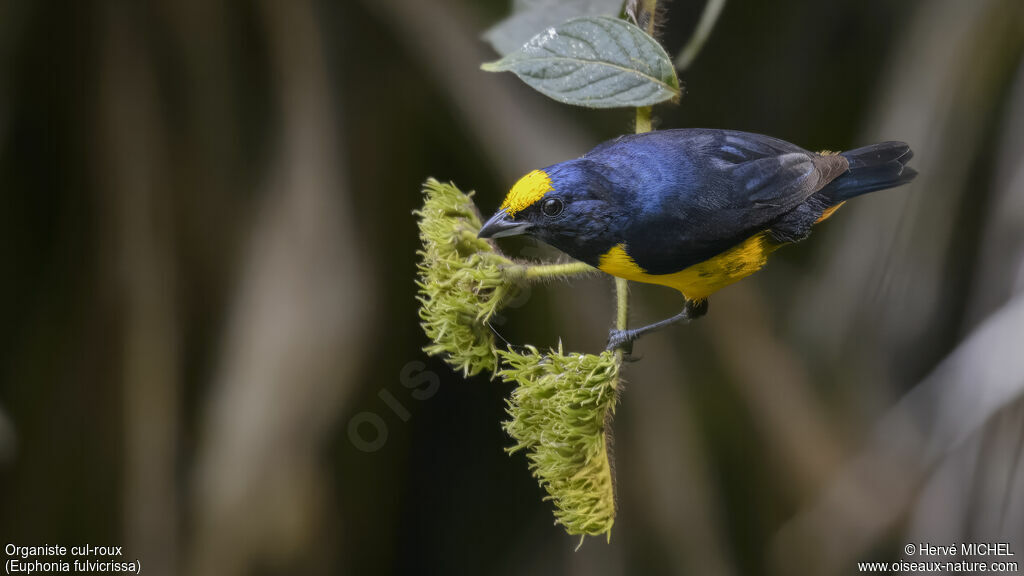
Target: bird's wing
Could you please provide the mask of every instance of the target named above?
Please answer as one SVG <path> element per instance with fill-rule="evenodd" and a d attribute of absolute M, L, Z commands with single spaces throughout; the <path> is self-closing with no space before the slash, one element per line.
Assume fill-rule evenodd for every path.
<path fill-rule="evenodd" d="M 693 131 L 678 144 L 686 153 L 688 172 L 670 186 L 659 189 L 659 208 L 638 218 L 625 239 L 629 253 L 641 267 L 653 274 L 663 274 L 677 271 L 712 257 L 770 226 L 771 222 L 793 209 L 847 169 L 847 160 L 841 156 L 819 155 L 772 137 L 729 131 Z"/>
<path fill-rule="evenodd" d="M 726 196 L 730 199 L 732 206 L 743 209 L 755 209 L 759 207 L 777 208 L 788 211 L 801 203 L 845 170 L 845 159 L 841 157 L 825 157 L 805 152 L 791 152 L 780 155 L 765 157 L 733 165 L 722 169 L 720 173 L 729 192 Z M 832 168 L 842 168 L 837 171 Z"/>

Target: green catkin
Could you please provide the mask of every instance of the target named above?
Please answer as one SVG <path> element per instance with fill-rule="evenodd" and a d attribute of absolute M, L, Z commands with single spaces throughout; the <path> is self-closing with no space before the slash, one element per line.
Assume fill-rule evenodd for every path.
<path fill-rule="evenodd" d="M 497 375 L 507 382 L 514 382 L 518 385 L 507 402 L 507 412 L 512 419 L 504 423 L 504 429 L 516 442 L 509 452 L 526 450 L 529 468 L 556 506 L 555 517 L 570 535 L 609 535 L 616 515 L 612 469 L 606 434 L 617 402 L 619 365 L 613 353 L 606 351 L 598 355 L 564 354 L 561 349 L 542 355 L 534 347 L 528 347 L 528 353 L 522 354 L 510 350 L 500 352 L 502 368 Z"/>
<path fill-rule="evenodd" d="M 504 303 L 516 296 L 528 281 L 586 273 L 591 269 L 582 263 L 530 267 L 503 256 L 490 241 L 476 238 L 482 221 L 470 195 L 430 178 L 424 185 L 425 203 L 417 213 L 423 248 L 419 251 L 418 280 L 421 324 L 431 343 L 423 349 L 430 355 L 440 355 L 454 368 L 469 376 L 488 370 L 517 387 L 506 402 L 510 420 L 502 425 L 515 442 L 508 452 L 525 451 L 529 468 L 554 504 L 556 521 L 571 535 L 609 535 L 615 518 L 614 488 L 607 433 L 617 400 L 620 362 L 611 351 L 598 355 L 564 354 L 560 348 L 543 355 L 530 345 L 524 353 L 496 349 L 494 335 L 486 323 Z"/>
<path fill-rule="evenodd" d="M 496 369 L 497 359 L 493 333 L 486 323 L 503 302 L 515 297 L 522 287 L 523 268 L 497 252 L 491 242 L 475 237 L 481 225 L 479 214 L 469 195 L 453 186 L 430 179 L 424 185 L 425 202 L 423 208 L 416 212 L 423 247 L 418 253 L 418 299 L 421 304 L 419 313 L 422 328 L 432 343 L 423 349 L 430 355 L 440 355 L 454 368 L 469 376 Z"/>

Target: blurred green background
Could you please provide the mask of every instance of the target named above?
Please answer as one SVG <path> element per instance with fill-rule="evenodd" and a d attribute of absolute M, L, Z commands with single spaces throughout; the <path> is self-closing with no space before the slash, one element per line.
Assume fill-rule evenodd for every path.
<path fill-rule="evenodd" d="M 0 1 L 0 318 L 0 536 L 5 544 L 121 545 L 152 574 L 853 574 L 858 560 L 897 561 L 907 542 L 1007 542 L 1024 563 L 1024 5 L 1011 0 L 729 2 L 696 64 L 682 76 L 687 91 L 680 105 L 655 108 L 657 127 L 726 127 L 764 133 L 813 149 L 846 149 L 890 138 L 911 143 L 919 176 L 912 185 L 852 201 L 806 242 L 779 252 L 765 271 L 713 297 L 707 318 L 639 341 L 614 423 L 619 515 L 609 543 L 590 538 L 581 547 L 552 522 L 551 507 L 500 429 L 508 386 L 482 377 L 467 380 L 422 353 L 414 283 L 420 184 L 430 175 L 476 191 L 481 211 L 490 213 L 519 174 L 582 154 L 603 140 L 633 130 L 631 112 L 575 110 L 544 99 L 513 76 L 478 71 L 496 53 L 479 37 L 510 10 L 509 0 L 37 1 Z M 613 282 L 604 277 L 535 288 L 495 325 L 509 341 L 593 352 L 602 348 L 613 319 Z M 704 4 L 664 0 L 661 33 L 670 55 L 684 46 Z M 657 287 L 635 286 L 632 313 L 636 325 L 678 311 L 677 294 Z M 511 242 L 504 246 L 515 256 L 556 257 L 543 246 Z M 436 380 L 437 393 L 418 400 L 409 387 Z"/>

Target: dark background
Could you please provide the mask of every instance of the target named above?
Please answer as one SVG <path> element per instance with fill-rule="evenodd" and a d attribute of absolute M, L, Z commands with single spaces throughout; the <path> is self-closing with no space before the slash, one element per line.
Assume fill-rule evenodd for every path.
<path fill-rule="evenodd" d="M 1024 64 L 1024 3 L 1014 0 L 729 2 L 696 64 L 682 76 L 687 92 L 679 105 L 655 108 L 659 127 L 721 127 L 767 133 L 813 149 L 846 149 L 890 138 L 911 143 L 920 175 L 912 185 L 852 201 L 805 243 L 780 251 L 763 272 L 713 297 L 707 318 L 641 340 L 614 422 L 619 515 L 611 538 L 578 542 L 552 523 L 551 506 L 500 428 L 509 387 L 481 376 L 467 380 L 422 353 L 414 282 L 421 183 L 430 175 L 474 191 L 482 212 L 490 213 L 519 174 L 582 154 L 604 139 L 633 130 L 631 112 L 574 109 L 551 102 L 510 76 L 481 73 L 478 64 L 497 57 L 479 36 L 510 9 L 508 1 L 414 0 L 125 2 L 0 1 L 0 471 L 0 536 L 5 544 L 120 545 L 151 574 L 849 574 L 861 560 L 897 561 L 906 543 L 1007 542 L 1024 563 Z M 613 282 L 604 277 L 535 288 L 523 305 L 506 311 L 499 329 L 512 342 L 593 352 L 602 348 L 613 317 Z M 670 55 L 680 51 L 704 4 L 663 0 L 662 38 Z M 679 297 L 664 288 L 634 287 L 634 324 L 675 313 Z M 422 401 L 410 394 L 415 378 L 437 378 L 438 393 Z M 529 243 L 508 243 L 512 255 L 551 254 Z"/>

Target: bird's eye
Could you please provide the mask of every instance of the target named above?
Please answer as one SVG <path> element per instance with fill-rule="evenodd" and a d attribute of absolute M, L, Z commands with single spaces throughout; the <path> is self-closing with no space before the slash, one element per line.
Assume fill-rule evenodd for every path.
<path fill-rule="evenodd" d="M 545 201 L 542 206 L 542 211 L 546 216 L 553 217 L 559 215 L 563 210 L 563 203 L 560 199 L 554 198 L 550 198 Z"/>

